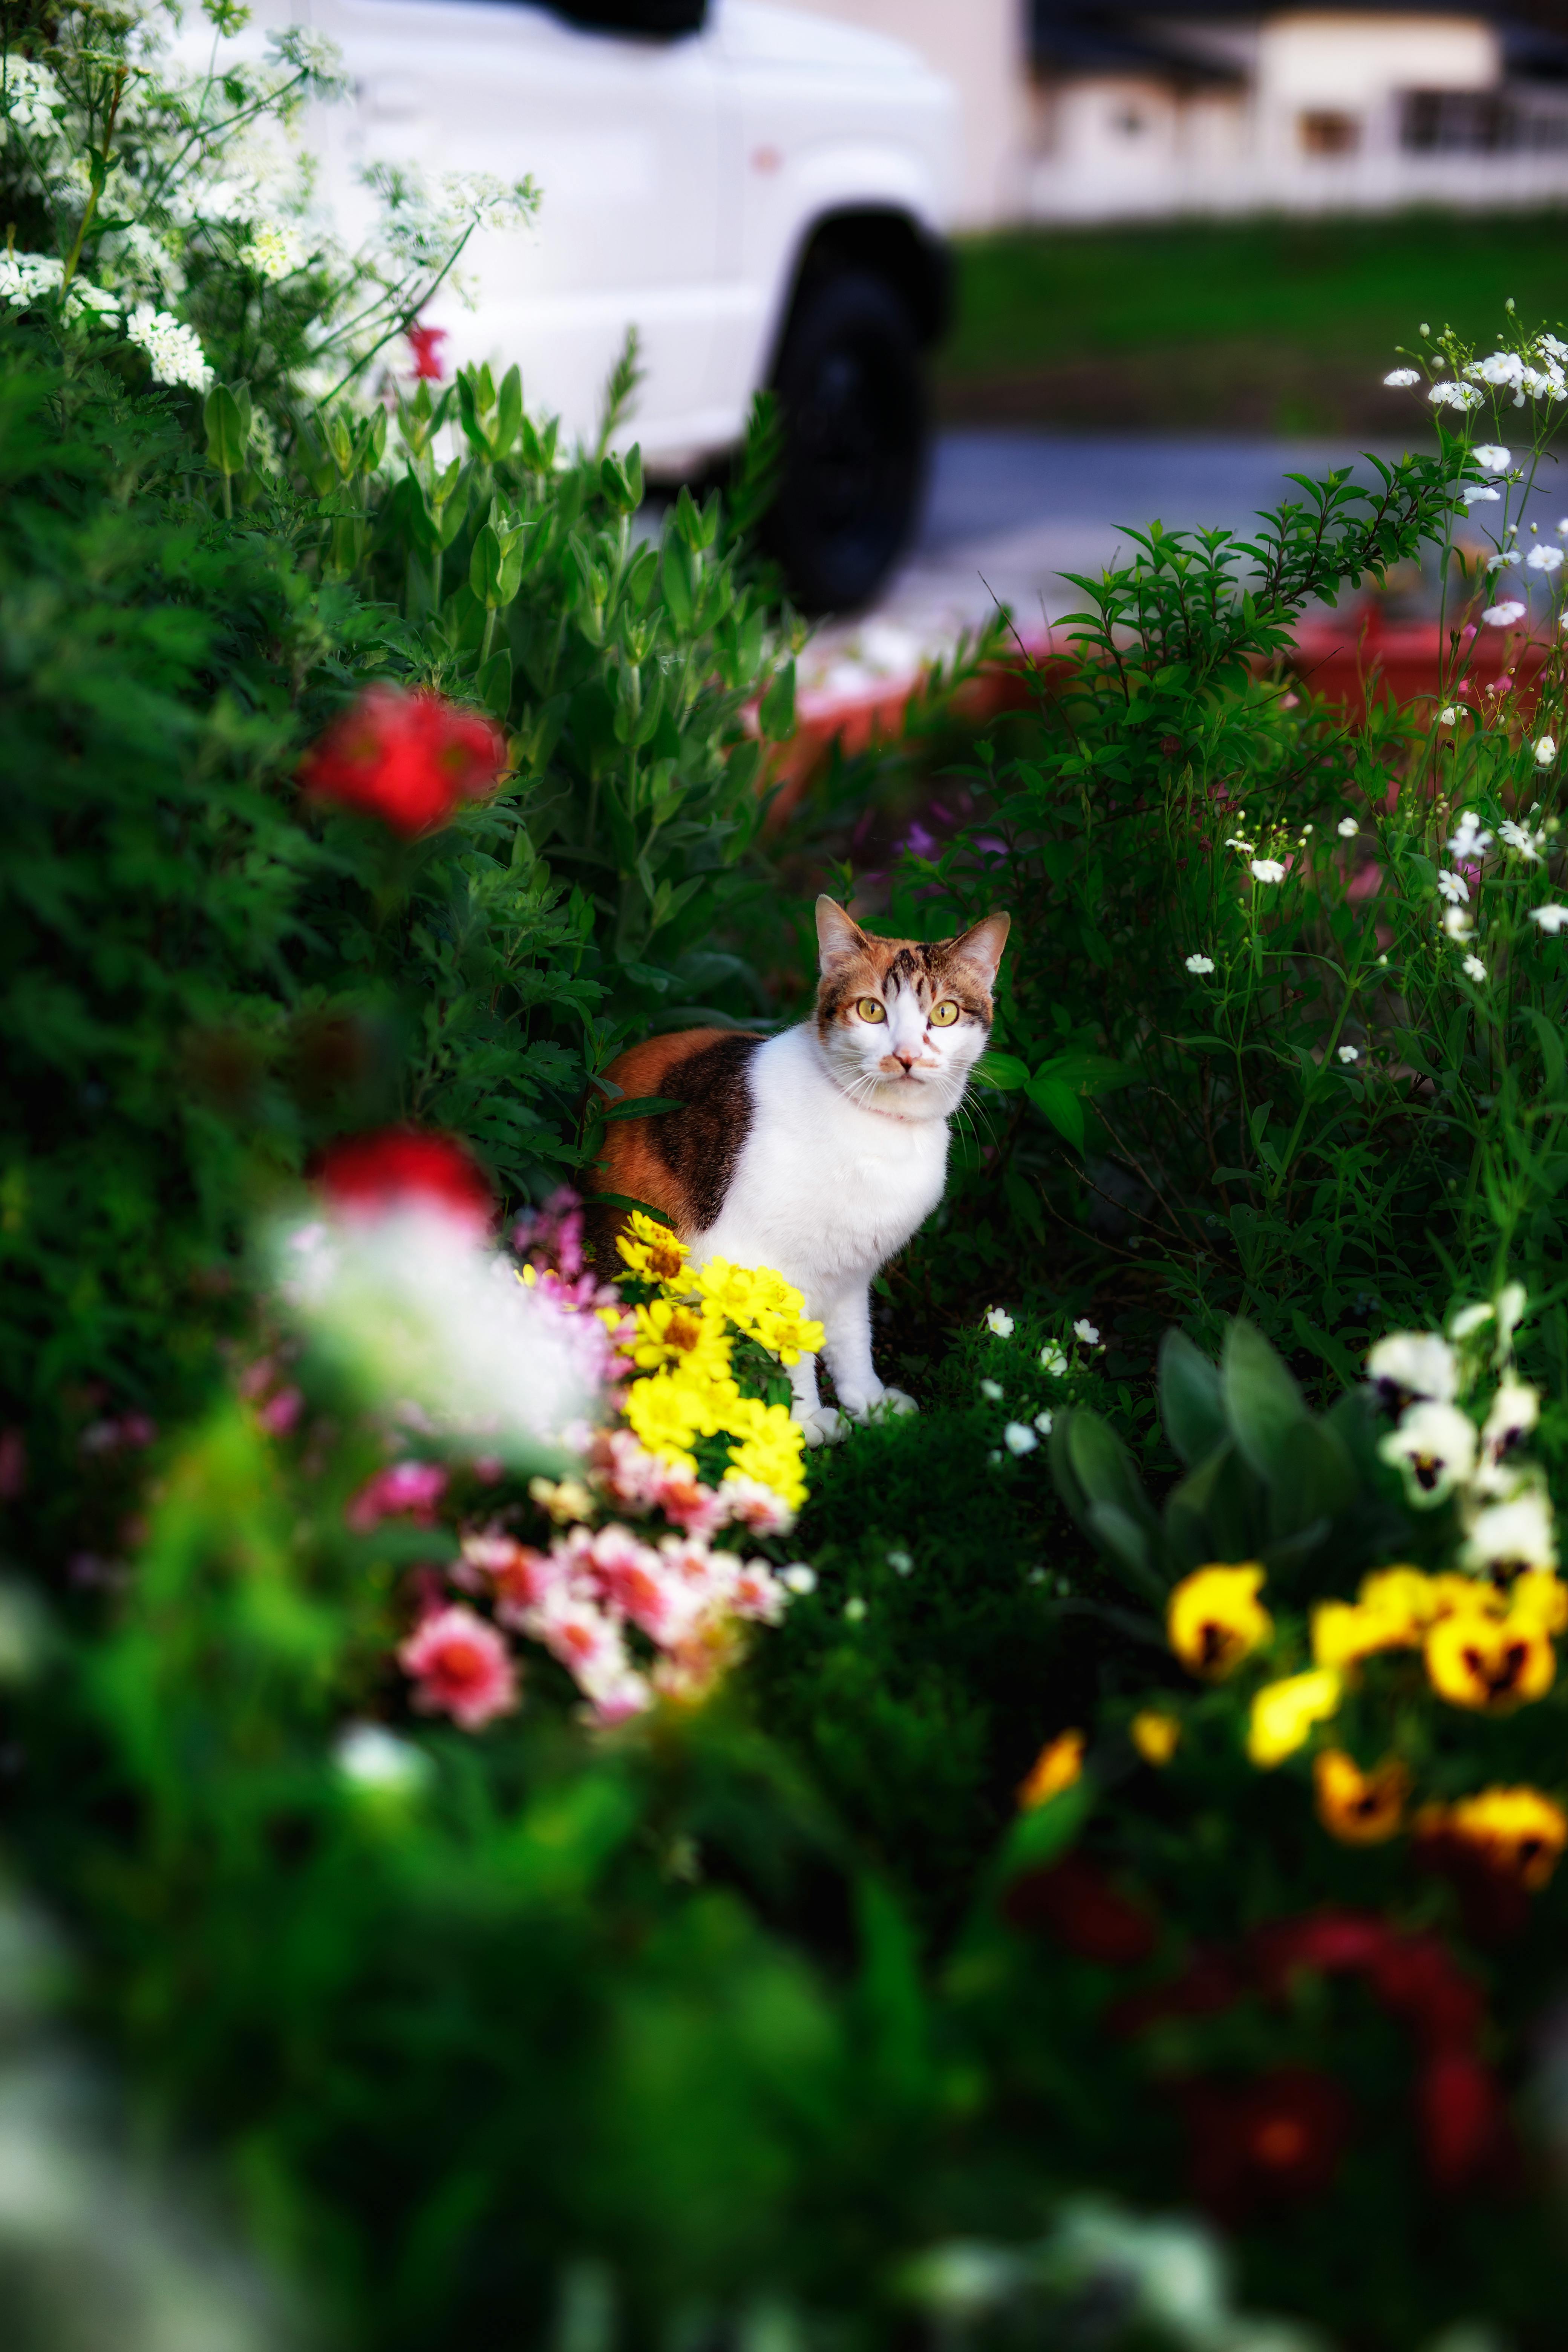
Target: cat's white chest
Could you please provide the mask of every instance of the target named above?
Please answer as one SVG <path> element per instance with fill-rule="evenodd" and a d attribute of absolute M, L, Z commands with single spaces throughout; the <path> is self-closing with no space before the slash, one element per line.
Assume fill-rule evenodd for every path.
<path fill-rule="evenodd" d="M 753 1102 L 752 1120 L 719 1218 L 697 1244 L 695 1255 L 772 1265 L 804 1290 L 809 1311 L 820 1311 L 844 1290 L 865 1282 L 905 1244 L 940 1201 L 944 1188 L 948 1139 L 946 1118 L 900 1119 L 856 1107 L 826 1074 L 807 1029 L 785 1031 L 759 1048 L 749 1072 Z"/>

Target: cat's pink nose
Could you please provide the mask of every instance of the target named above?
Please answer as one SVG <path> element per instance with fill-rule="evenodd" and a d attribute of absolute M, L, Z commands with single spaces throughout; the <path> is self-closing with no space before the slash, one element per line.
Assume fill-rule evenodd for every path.
<path fill-rule="evenodd" d="M 894 1048 L 892 1057 L 901 1064 L 907 1072 L 911 1068 L 917 1057 L 915 1053 L 910 1049 Z"/>

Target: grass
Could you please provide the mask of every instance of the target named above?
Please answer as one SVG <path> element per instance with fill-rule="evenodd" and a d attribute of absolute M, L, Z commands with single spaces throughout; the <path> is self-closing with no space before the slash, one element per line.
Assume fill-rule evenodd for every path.
<path fill-rule="evenodd" d="M 1555 320 L 1563 310 L 1563 211 L 1482 217 L 1413 212 L 1387 218 L 1263 219 L 1234 224 L 1179 224 L 1095 229 L 1028 227 L 964 240 L 959 247 L 957 321 L 939 362 L 939 402 L 949 421 L 1340 432 L 1408 428 L 1408 397 L 1384 392 L 1380 380 L 1423 320 L 1489 341 L 1510 297 L 1524 319 Z"/>

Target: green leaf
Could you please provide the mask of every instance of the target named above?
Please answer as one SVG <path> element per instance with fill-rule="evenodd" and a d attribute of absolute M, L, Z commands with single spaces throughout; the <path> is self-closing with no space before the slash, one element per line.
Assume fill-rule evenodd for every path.
<path fill-rule="evenodd" d="M 1027 1084 L 1030 1075 L 1028 1065 L 1018 1057 L 992 1048 L 982 1054 L 973 1066 L 971 1075 L 973 1082 L 1000 1090 L 1009 1091 L 1021 1088 Z"/>
<path fill-rule="evenodd" d="M 1074 1089 L 1058 1079 L 1037 1075 L 1027 1082 L 1024 1090 L 1028 1098 L 1043 1114 L 1070 1145 L 1081 1154 L 1085 1144 L 1085 1116 L 1081 1099 Z"/>
<path fill-rule="evenodd" d="M 219 383 L 204 401 L 203 417 L 206 432 L 208 460 L 225 477 L 237 476 L 246 469 L 252 414 L 249 392 L 247 386 L 229 387 Z"/>
<path fill-rule="evenodd" d="M 603 1116 L 607 1119 L 650 1117 L 684 1109 L 690 1107 L 682 1099 L 652 1097 L 622 1099 L 604 1108 Z"/>
<path fill-rule="evenodd" d="M 1173 1329 L 1165 1333 L 1159 1350 L 1159 1393 L 1162 1425 L 1175 1452 L 1189 1467 L 1207 1458 L 1226 1438 L 1226 1428 L 1220 1372 L 1181 1330 Z"/>
<path fill-rule="evenodd" d="M 1273 1347 L 1254 1327 L 1238 1318 L 1227 1331 L 1221 1365 L 1226 1419 L 1243 1459 L 1262 1476 L 1269 1477 L 1310 1418 L 1299 1387 Z"/>
<path fill-rule="evenodd" d="M 759 713 L 761 732 L 766 740 L 781 743 L 794 734 L 795 724 L 795 666 L 793 658 L 777 671 L 762 698 Z"/>
<path fill-rule="evenodd" d="M 478 673 L 476 686 L 479 699 L 495 717 L 504 720 L 510 709 L 511 697 L 512 671 L 511 655 L 508 648 L 502 647 L 492 654 Z"/>

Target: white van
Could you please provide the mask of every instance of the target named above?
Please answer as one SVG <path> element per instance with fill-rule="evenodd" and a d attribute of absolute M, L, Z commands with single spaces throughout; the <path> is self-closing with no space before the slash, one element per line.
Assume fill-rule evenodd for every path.
<path fill-rule="evenodd" d="M 871 597 L 905 541 L 921 499 L 926 432 L 921 356 L 944 326 L 948 275 L 942 235 L 956 166 L 956 103 L 950 87 L 904 45 L 764 0 L 298 0 L 262 1 L 259 22 L 305 21 L 339 45 L 354 87 L 350 102 L 314 109 L 309 136 L 321 161 L 321 189 L 351 235 L 365 202 L 358 173 L 374 160 L 536 179 L 543 200 L 533 228 L 475 240 L 463 258 L 480 307 L 437 297 L 424 320 L 447 331 L 444 359 L 519 361 L 531 409 L 561 415 L 568 433 L 591 437 L 628 325 L 637 327 L 646 374 L 628 428 L 653 481 L 696 477 L 740 442 L 753 391 L 773 384 L 785 410 L 785 478 L 772 525 L 774 549 L 806 610 L 849 610 Z"/>

